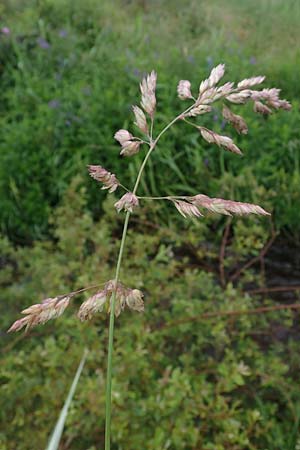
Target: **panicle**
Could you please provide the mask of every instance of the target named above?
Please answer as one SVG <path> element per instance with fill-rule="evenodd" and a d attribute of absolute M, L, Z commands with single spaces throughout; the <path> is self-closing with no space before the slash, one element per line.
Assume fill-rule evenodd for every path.
<path fill-rule="evenodd" d="M 184 218 L 191 217 L 198 217 L 202 216 L 202 215 L 195 205 L 192 204 L 186 201 L 178 200 L 172 200 L 175 206 L 179 212 Z"/>
<path fill-rule="evenodd" d="M 121 152 L 119 153 L 123 156 L 131 156 L 139 152 L 140 144 L 141 146 L 141 141 L 137 140 L 137 138 L 133 137 L 132 134 L 127 131 L 128 130 L 120 129 L 122 130 L 118 130 L 115 134 L 114 137 L 120 144 L 122 148 Z"/>
<path fill-rule="evenodd" d="M 119 201 L 116 202 L 115 205 L 114 205 L 118 212 L 119 212 L 124 209 L 124 210 L 132 213 L 134 208 L 138 206 L 139 204 L 138 198 L 131 192 L 127 192 L 129 193 L 124 194 Z"/>
<path fill-rule="evenodd" d="M 247 89 L 253 86 L 260 84 L 265 80 L 265 76 L 255 76 L 257 77 L 253 77 L 245 79 L 241 81 L 237 84 L 237 88 L 242 89 Z"/>
<path fill-rule="evenodd" d="M 191 91 L 191 85 L 190 81 L 186 80 L 180 80 L 178 84 L 177 89 L 178 97 L 183 100 L 193 98 Z"/>
<path fill-rule="evenodd" d="M 115 175 L 109 172 L 101 166 L 99 165 L 88 165 L 88 170 L 91 177 L 97 181 L 104 183 L 102 189 L 108 189 L 110 193 L 114 192 L 118 187 L 120 184 L 118 180 Z"/>
<path fill-rule="evenodd" d="M 222 114 L 225 120 L 232 124 L 235 129 L 241 134 L 247 134 L 248 130 L 247 124 L 241 116 L 233 113 L 228 107 L 224 105 L 223 107 Z"/>
<path fill-rule="evenodd" d="M 140 85 L 141 95 L 142 93 L 141 105 L 144 110 L 152 117 L 153 117 L 155 111 L 156 105 L 156 98 L 155 94 L 156 86 L 157 75 L 155 71 L 153 71 L 143 79 Z"/>
<path fill-rule="evenodd" d="M 52 319 L 58 317 L 62 314 L 69 304 L 69 301 L 73 294 L 68 294 L 70 295 L 52 298 L 44 299 L 41 303 L 32 305 L 21 312 L 25 317 L 16 321 L 12 325 L 7 332 L 13 332 L 21 330 L 22 328 L 26 326 L 26 330 L 38 325 L 43 324 Z"/>
<path fill-rule="evenodd" d="M 132 107 L 135 117 L 135 124 L 144 134 L 148 135 L 149 133 L 149 131 L 145 114 L 144 113 L 138 106 L 134 106 Z"/>
<path fill-rule="evenodd" d="M 221 147 L 221 146 L 230 151 L 237 154 L 242 155 L 242 153 L 240 149 L 235 145 L 232 139 L 226 136 L 223 136 L 216 133 L 203 127 L 198 127 L 203 138 L 209 143 L 213 143 Z"/>
<path fill-rule="evenodd" d="M 188 197 L 189 201 L 193 204 L 198 207 L 202 207 L 212 212 L 228 215 L 234 214 L 241 215 L 253 214 L 266 215 L 271 215 L 259 206 L 254 204 L 239 202 L 217 198 L 211 198 L 207 196 L 202 194 L 197 195 L 192 197 Z"/>

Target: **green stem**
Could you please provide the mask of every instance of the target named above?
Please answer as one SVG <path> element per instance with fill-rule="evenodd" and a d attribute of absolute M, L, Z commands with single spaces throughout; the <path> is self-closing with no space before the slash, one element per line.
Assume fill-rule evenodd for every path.
<path fill-rule="evenodd" d="M 115 304 L 116 294 L 116 290 L 114 290 L 111 300 L 110 320 L 109 325 L 109 339 L 108 346 L 107 369 L 106 394 L 106 411 L 105 434 L 105 450 L 110 450 L 110 443 L 111 421 L 111 408 L 112 376 L 112 365 L 113 345 L 114 323 Z M 128 225 L 130 214 L 130 212 L 127 212 L 125 218 L 122 237 L 118 259 L 115 279 L 116 287 L 118 282 L 120 273 L 121 264 L 125 243 Z"/>
<path fill-rule="evenodd" d="M 116 295 L 116 289 L 115 289 L 111 297 L 109 329 L 108 352 L 107 362 L 106 395 L 106 412 L 105 435 L 105 450 L 110 450 L 111 419 L 111 405 L 112 383 L 112 363 L 113 349 L 114 327 L 114 319 Z M 136 194 L 141 178 L 143 171 L 150 156 L 160 138 L 168 129 L 188 111 L 195 105 L 192 105 L 185 111 L 179 115 L 174 119 L 162 130 L 154 141 L 151 140 L 150 146 L 141 166 L 133 190 L 133 194 Z M 123 255 L 129 220 L 130 212 L 126 212 L 125 219 L 120 247 L 117 264 L 115 279 L 115 284 L 116 288 L 120 277 L 121 264 Z M 151 135 L 153 125 L 151 123 Z"/>

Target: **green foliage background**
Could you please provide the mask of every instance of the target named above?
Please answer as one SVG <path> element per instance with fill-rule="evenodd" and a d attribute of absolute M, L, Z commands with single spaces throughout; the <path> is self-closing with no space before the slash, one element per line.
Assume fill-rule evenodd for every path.
<path fill-rule="evenodd" d="M 86 163 L 102 164 L 130 186 L 143 155 L 120 160 L 113 134 L 118 128 L 132 126 L 131 105 L 138 102 L 138 84 L 143 74 L 154 68 L 159 76 L 156 132 L 183 107 L 175 95 L 178 79 L 190 79 L 196 88 L 214 64 L 227 63 L 227 81 L 266 73 L 268 86 L 281 87 L 285 98 L 293 102 L 293 110 L 264 119 L 243 106 L 243 114 L 249 126 L 249 136 L 237 137 L 227 125 L 223 133 L 233 135 L 245 154 L 242 159 L 204 145 L 197 132 L 180 123 L 162 141 L 142 180 L 141 192 L 157 195 L 201 192 L 213 196 L 256 202 L 272 211 L 276 231 L 296 245 L 300 235 L 300 181 L 299 94 L 300 4 L 296 1 L 172 1 L 131 1 L 3 0 L 0 6 L 1 26 L 10 27 L 10 35 L 0 34 L 0 220 L 2 232 L 0 258 L 2 349 L 0 381 L 0 450 L 44 449 L 85 347 L 91 350 L 70 412 L 61 449 L 90 450 L 103 447 L 104 415 L 104 381 L 106 360 L 107 318 L 98 316 L 92 323 L 80 324 L 74 314 L 84 295 L 58 320 L 23 336 L 7 336 L 5 331 L 23 307 L 41 299 L 112 278 L 123 218 L 115 214 L 113 203 L 86 174 Z M 201 320 L 201 315 L 209 311 L 241 310 L 275 304 L 271 299 L 247 295 L 248 287 L 265 284 L 263 276 L 249 269 L 235 282 L 222 289 L 218 275 L 219 249 L 226 220 L 214 216 L 191 224 L 178 217 L 165 205 L 147 205 L 132 219 L 122 274 L 123 282 L 146 293 L 146 314 L 123 313 L 117 322 L 114 379 L 113 449 L 230 450 L 294 450 L 300 441 L 299 362 L 297 316 L 286 312 L 233 318 L 219 317 Z M 269 221 L 252 218 L 232 221 L 230 242 L 226 251 L 225 272 L 232 273 L 251 256 L 256 256 L 268 238 L 271 227 Z M 224 127 L 219 111 L 213 113 L 213 127 L 218 132 Z"/>

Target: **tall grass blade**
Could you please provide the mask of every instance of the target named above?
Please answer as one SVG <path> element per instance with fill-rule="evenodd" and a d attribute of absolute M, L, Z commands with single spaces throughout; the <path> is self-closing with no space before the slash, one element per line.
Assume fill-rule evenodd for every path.
<path fill-rule="evenodd" d="M 47 445 L 46 450 L 56 450 L 58 449 L 64 426 L 67 416 L 68 410 L 75 392 L 79 379 L 85 363 L 88 352 L 89 350 L 85 349 L 81 360 L 77 370 L 70 389 L 66 400 L 54 429 Z"/>

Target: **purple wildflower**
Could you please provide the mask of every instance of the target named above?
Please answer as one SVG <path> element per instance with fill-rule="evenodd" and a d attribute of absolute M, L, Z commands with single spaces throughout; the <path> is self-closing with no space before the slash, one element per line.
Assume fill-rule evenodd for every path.
<path fill-rule="evenodd" d="M 6 34 L 4 35 L 9 35 L 10 33 L 10 29 L 7 27 L 2 27 L 1 29 L 1 33 Z"/>
<path fill-rule="evenodd" d="M 40 36 L 37 40 L 37 45 L 38 43 L 39 47 L 46 50 L 50 48 L 51 46 L 49 42 L 45 39 L 41 37 Z"/>
<path fill-rule="evenodd" d="M 68 33 L 65 29 L 61 29 L 58 34 L 59 34 L 60 37 L 63 38 L 67 37 Z"/>
<path fill-rule="evenodd" d="M 48 102 L 48 104 L 49 108 L 54 109 L 55 109 L 59 108 L 61 104 L 60 100 L 56 99 L 54 99 Z"/>

